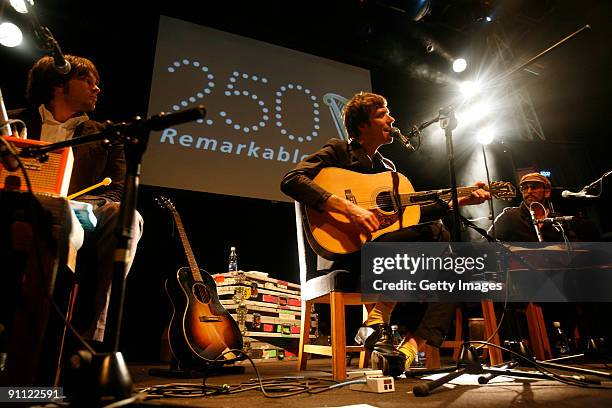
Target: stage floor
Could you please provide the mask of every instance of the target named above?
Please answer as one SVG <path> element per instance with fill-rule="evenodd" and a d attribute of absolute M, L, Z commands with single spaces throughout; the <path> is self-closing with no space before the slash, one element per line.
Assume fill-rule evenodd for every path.
<path fill-rule="evenodd" d="M 383 408 L 402 407 L 534 407 L 539 406 L 584 408 L 612 406 L 612 390 L 592 389 L 580 388 L 549 380 L 506 379 L 498 383 L 479 386 L 472 377 L 472 385 L 443 386 L 433 391 L 428 397 L 415 397 L 412 392 L 412 388 L 420 379 L 396 379 L 394 392 L 377 394 L 350 390 L 348 386 L 332 389 L 319 394 L 305 394 L 281 398 L 267 398 L 258 389 L 233 394 L 190 398 L 165 398 L 149 399 L 139 402 L 134 406 L 195 407 L 280 407 L 286 408 L 359 406 L 365 408 L 370 406 Z M 257 369 L 262 378 L 267 379 L 274 377 L 299 376 L 331 379 L 331 359 L 314 359 L 309 361 L 308 371 L 297 372 L 295 360 L 280 361 L 276 360 L 257 363 Z M 159 365 L 129 365 L 136 390 L 157 385 L 166 385 L 174 383 L 201 385 L 203 379 L 191 379 L 150 376 L 150 369 L 165 368 Z M 248 381 L 256 377 L 253 369 L 249 364 L 243 373 L 223 374 L 207 377 L 206 384 L 219 386 L 224 384 L 235 385 Z M 590 368 L 606 371 L 603 365 L 591 365 Z M 603 386 L 612 387 L 612 382 L 604 382 Z"/>

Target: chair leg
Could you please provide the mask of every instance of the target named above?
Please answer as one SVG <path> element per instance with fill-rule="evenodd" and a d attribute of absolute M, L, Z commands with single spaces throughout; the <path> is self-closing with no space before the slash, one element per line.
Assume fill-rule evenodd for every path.
<path fill-rule="evenodd" d="M 73 283 L 68 302 L 68 307 L 66 313 L 66 320 L 61 337 L 60 344 L 60 348 L 56 364 L 54 384 L 55 388 L 61 386 L 62 366 L 64 358 L 67 334 L 68 330 L 68 324 L 70 324 L 72 320 L 72 316 L 76 299 L 78 292 L 79 287 L 78 283 Z"/>
<path fill-rule="evenodd" d="M 462 347 L 463 335 L 463 311 L 462 306 L 456 306 L 455 329 L 455 340 L 456 344 L 454 348 L 453 355 L 453 360 L 458 361 L 460 353 Z"/>
<path fill-rule="evenodd" d="M 331 323 L 332 362 L 332 375 L 334 380 L 344 380 L 347 378 L 346 367 L 346 342 L 345 319 L 345 311 L 344 294 L 340 292 L 330 292 Z"/>
<path fill-rule="evenodd" d="M 497 329 L 497 322 L 493 302 L 489 300 L 481 301 L 482 310 L 485 328 L 484 326 L 485 337 L 488 339 L 494 332 L 495 334 L 489 341 L 494 344 L 500 346 L 500 340 L 499 333 L 495 332 Z M 488 348 L 489 357 L 491 365 L 501 364 L 503 360 L 502 354 L 500 349 L 492 347 Z"/>
<path fill-rule="evenodd" d="M 552 354 L 541 307 L 537 304 L 530 302 L 526 308 L 526 314 L 530 339 L 530 343 L 532 347 L 535 357 L 540 360 L 544 360 L 552 358 Z"/>
<path fill-rule="evenodd" d="M 439 348 L 426 344 L 424 348 L 425 348 L 426 362 L 426 368 L 431 369 L 440 368 L 441 366 L 440 352 Z"/>
<path fill-rule="evenodd" d="M 300 340 L 298 354 L 298 362 L 297 367 L 298 371 L 306 370 L 307 365 L 308 353 L 305 353 L 304 350 L 305 345 L 309 343 L 310 325 L 311 327 L 311 303 L 307 301 L 301 301 L 301 323 Z"/>

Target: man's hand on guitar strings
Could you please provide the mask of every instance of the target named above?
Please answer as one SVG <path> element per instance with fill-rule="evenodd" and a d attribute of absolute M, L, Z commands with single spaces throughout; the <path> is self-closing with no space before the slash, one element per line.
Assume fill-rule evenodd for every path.
<path fill-rule="evenodd" d="M 363 230 L 368 233 L 373 232 L 379 229 L 380 223 L 377 217 L 372 212 L 355 205 L 351 205 L 350 209 L 348 214 L 346 214 L 351 221 L 359 226 Z"/>
<path fill-rule="evenodd" d="M 323 208 L 326 211 L 336 211 L 346 216 L 352 223 L 357 225 L 362 230 L 367 233 L 373 232 L 379 229 L 380 223 L 375 214 L 368 210 L 360 207 L 357 205 L 341 197 L 332 194 L 324 203 Z"/>

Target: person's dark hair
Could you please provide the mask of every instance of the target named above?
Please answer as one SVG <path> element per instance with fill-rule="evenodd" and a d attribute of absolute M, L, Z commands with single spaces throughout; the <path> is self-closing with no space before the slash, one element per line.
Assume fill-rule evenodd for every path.
<path fill-rule="evenodd" d="M 28 101 L 32 106 L 36 107 L 42 104 L 47 104 L 52 100 L 55 87 L 62 86 L 66 84 L 71 78 L 86 78 L 91 72 L 99 83 L 99 74 L 94 64 L 88 59 L 81 57 L 70 55 L 65 55 L 65 59 L 70 63 L 71 68 L 68 74 L 62 74 L 58 73 L 53 64 L 53 58 L 49 56 L 43 57 L 37 61 L 29 71 L 26 92 L 26 97 Z"/>
<path fill-rule="evenodd" d="M 349 136 L 358 139 L 360 135 L 359 132 L 359 126 L 369 122 L 371 112 L 383 107 L 387 106 L 387 101 L 383 96 L 368 92 L 359 92 L 352 97 L 346 104 L 343 109 L 343 113 L 344 123 Z"/>

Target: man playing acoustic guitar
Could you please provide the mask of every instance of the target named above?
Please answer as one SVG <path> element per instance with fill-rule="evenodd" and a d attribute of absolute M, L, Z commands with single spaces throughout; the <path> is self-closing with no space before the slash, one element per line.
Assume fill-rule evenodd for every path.
<path fill-rule="evenodd" d="M 367 236 L 382 228 L 379 218 L 371 211 L 361 207 L 350 200 L 325 190 L 313 180 L 324 168 L 335 167 L 365 174 L 395 171 L 395 165 L 378 152 L 380 146 L 392 143 L 391 129 L 394 122 L 384 97 L 373 93 L 361 92 L 352 97 L 343 108 L 344 123 L 350 140 L 331 139 L 317 152 L 307 157 L 292 170 L 285 175 L 281 183 L 281 191 L 307 207 L 327 213 L 340 213 Z M 387 358 L 404 362 L 399 366 L 408 369 L 416 357 L 418 348 L 426 343 L 439 347 L 449 327 L 455 308 L 454 304 L 428 303 L 426 312 L 417 329 L 403 340 L 397 348 L 393 345 L 389 327 L 391 313 L 395 306 L 395 302 L 378 302 L 369 313 L 367 319 L 359 330 L 355 339 L 369 350 L 378 352 Z M 421 205 L 421 219 L 422 223 L 378 236 L 375 240 L 392 242 L 449 241 L 450 235 L 439 219 L 447 210 L 443 205 L 437 204 Z M 469 194 L 459 198 L 459 205 L 481 204 L 490 198 L 490 193 L 481 188 L 485 185 L 479 182 Z M 335 259 L 332 269 L 360 270 L 360 255 L 358 251 Z M 395 375 L 402 374 L 393 369 Z"/>

